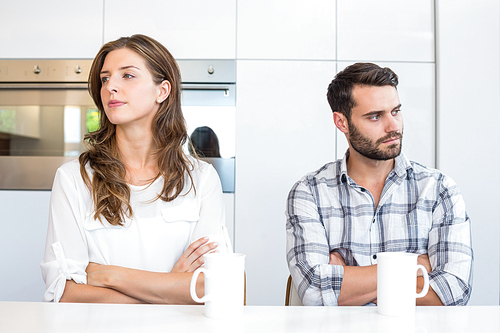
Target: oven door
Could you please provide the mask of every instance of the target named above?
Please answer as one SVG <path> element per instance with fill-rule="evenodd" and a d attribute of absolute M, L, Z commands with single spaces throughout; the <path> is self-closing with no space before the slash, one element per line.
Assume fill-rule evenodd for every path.
<path fill-rule="evenodd" d="M 99 124 L 99 113 L 88 93 L 86 83 L 58 84 L 43 83 L 31 84 L 16 83 L 0 86 L 0 189 L 33 190 L 50 190 L 56 170 L 62 164 L 78 157 L 85 148 L 83 144 L 83 136 L 90 131 L 97 129 Z M 215 167 L 220 176 L 224 193 L 234 193 L 235 123 L 235 84 L 183 84 L 182 103 L 189 136 L 194 133 L 198 155 Z M 202 145 L 207 146 L 207 128 L 213 132 L 218 141 L 218 156 L 203 149 Z M 184 148 L 187 153 L 193 153 L 187 144 Z"/>

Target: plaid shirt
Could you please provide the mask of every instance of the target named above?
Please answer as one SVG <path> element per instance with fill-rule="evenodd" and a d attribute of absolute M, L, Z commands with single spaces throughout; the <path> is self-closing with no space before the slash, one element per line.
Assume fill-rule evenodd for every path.
<path fill-rule="evenodd" d="M 336 305 L 343 278 L 343 266 L 329 265 L 329 253 L 335 250 L 341 252 L 347 266 L 364 266 L 377 264 L 376 253 L 394 251 L 422 254 L 428 254 L 432 269 L 429 274 L 430 285 L 445 305 L 466 305 L 471 293 L 473 252 L 471 246 L 470 221 L 465 210 L 464 202 L 458 187 L 451 179 L 440 172 L 410 161 L 402 154 L 395 159 L 395 166 L 388 176 L 377 207 L 370 192 L 355 183 L 347 174 L 346 162 L 349 151 L 343 159 L 327 164 L 315 172 L 308 174 L 294 185 L 289 194 L 286 211 L 287 223 L 287 260 L 292 277 L 304 305 Z"/>

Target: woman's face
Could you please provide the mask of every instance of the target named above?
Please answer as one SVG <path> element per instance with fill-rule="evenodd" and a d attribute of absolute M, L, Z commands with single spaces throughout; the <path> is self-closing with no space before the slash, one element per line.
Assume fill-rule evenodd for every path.
<path fill-rule="evenodd" d="M 170 91 L 170 85 L 167 80 L 158 85 L 154 83 L 153 78 L 142 57 L 135 52 L 127 48 L 123 48 L 112 51 L 106 56 L 100 75 L 102 85 L 101 90 L 101 98 L 106 115 L 112 124 L 124 127 L 133 126 L 147 126 L 150 128 L 153 119 L 159 108 L 160 103 L 167 98 Z"/>

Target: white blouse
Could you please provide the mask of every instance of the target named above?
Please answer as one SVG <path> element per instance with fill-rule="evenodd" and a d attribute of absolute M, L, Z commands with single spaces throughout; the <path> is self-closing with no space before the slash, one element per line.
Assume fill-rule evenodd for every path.
<path fill-rule="evenodd" d="M 103 219 L 103 223 L 93 218 L 94 207 L 91 196 L 80 174 L 80 166 L 78 160 L 66 163 L 57 170 L 52 190 L 49 214 L 49 221 L 45 252 L 41 265 L 42 274 L 47 288 L 42 301 L 59 301 L 64 291 L 66 280 L 72 279 L 78 283 L 87 283 L 85 270 L 89 262 L 107 265 L 112 265 L 157 272 L 170 272 L 181 255 L 192 242 L 204 236 L 209 236 L 219 241 L 219 252 L 231 252 L 231 245 L 224 225 L 225 221 L 224 205 L 220 181 L 214 168 L 209 164 L 191 159 L 195 167 L 192 173 L 194 188 L 188 193 L 190 181 L 188 176 L 183 192 L 172 202 L 154 200 L 163 187 L 163 177 L 159 178 L 150 185 L 142 186 L 129 185 L 131 190 L 130 204 L 133 210 L 133 219 L 126 219 L 124 226 L 113 226 Z M 93 171 L 87 164 L 86 168 L 92 180 Z M 223 245 L 219 239 L 225 240 Z"/>

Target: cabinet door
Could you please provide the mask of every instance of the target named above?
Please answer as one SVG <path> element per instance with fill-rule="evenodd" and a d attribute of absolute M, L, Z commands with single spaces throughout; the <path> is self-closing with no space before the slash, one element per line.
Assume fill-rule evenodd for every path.
<path fill-rule="evenodd" d="M 50 191 L 14 191 L 0 190 L 0 204 L 2 228 L 0 235 L 0 262 L 2 266 L 2 274 L 0 274 L 0 301 L 19 301 L 40 302 L 46 289 L 40 270 L 40 263 L 44 254 L 49 212 Z"/>
<path fill-rule="evenodd" d="M 3 1 L 0 5 L 0 46 L 0 58 L 93 58 L 102 44 L 102 34 L 103 0 L 68 1 L 62 0 L 49 0 L 47 1 Z"/>
<path fill-rule="evenodd" d="M 215 0 L 211 1 L 197 0 L 182 1 L 172 0 L 147 0 L 143 1 L 129 0 L 105 0 L 104 41 L 111 41 L 123 36 L 128 36 L 139 33 L 155 38 L 166 46 L 176 59 L 235 59 L 236 2 L 236 0 Z"/>
<path fill-rule="evenodd" d="M 247 281 L 247 304 L 256 305 L 270 305 L 283 304 L 286 279 L 289 274 L 285 259 L 285 219 L 284 212 L 288 193 L 295 182 L 307 173 L 318 169 L 326 163 L 335 159 L 335 146 L 333 117 L 326 98 L 327 87 L 335 73 L 335 63 L 326 61 L 237 61 L 237 90 L 235 224 L 236 251 L 247 254 L 246 265 L 247 276 L 252 276 Z"/>
<path fill-rule="evenodd" d="M 320 60 L 335 60 L 335 1 L 313 0 L 306 1 L 274 0 L 247 0 L 238 2 L 238 59 L 284 59 L 305 60 L 309 59 Z"/>
<path fill-rule="evenodd" d="M 379 65 L 383 67 L 389 67 L 398 75 L 399 79 L 398 91 L 400 100 L 402 105 L 402 113 L 404 121 L 403 151 L 409 159 L 429 167 L 435 167 L 435 157 L 436 151 L 435 144 L 436 140 L 435 133 L 435 120 L 436 116 L 435 107 L 435 65 L 431 63 L 398 63 L 384 63 Z M 342 158 L 347 148 L 347 141 L 343 133 L 337 131 L 337 146 L 338 158 Z M 339 71 L 351 64 L 346 62 L 338 62 L 338 69 Z"/>
<path fill-rule="evenodd" d="M 355 61 L 369 60 L 374 61 L 425 61 L 430 62 L 434 61 L 434 0 L 382 0 L 378 1 L 368 0 L 337 0 L 338 36 L 338 60 Z"/>
<path fill-rule="evenodd" d="M 473 4 L 468 0 L 438 2 L 439 21 L 438 40 L 438 112 L 439 116 L 438 129 L 438 167 L 457 183 L 463 195 L 471 222 L 474 256 L 473 273 L 474 283 L 469 305 L 499 305 L 500 283 L 500 107 L 500 2 L 496 0 L 481 1 Z"/>

